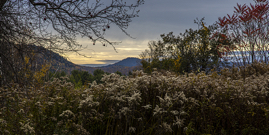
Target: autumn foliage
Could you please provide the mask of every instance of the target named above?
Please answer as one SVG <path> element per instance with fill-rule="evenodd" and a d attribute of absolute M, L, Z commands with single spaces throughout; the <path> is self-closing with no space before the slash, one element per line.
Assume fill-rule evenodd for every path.
<path fill-rule="evenodd" d="M 5 87 L 0 87 L 0 134 L 20 134 L 24 135 L 45 134 L 80 134 L 85 135 L 92 134 L 101 135 L 105 134 L 109 135 L 122 134 L 137 134 L 160 135 L 165 134 L 169 135 L 176 134 L 188 135 L 193 134 L 238 134 L 242 135 L 253 134 L 267 134 L 269 131 L 269 100 L 268 96 L 269 70 L 269 64 L 255 62 L 251 65 L 247 66 L 244 70 L 235 68 L 221 70 L 221 76 L 214 72 L 207 75 L 203 72 L 196 74 L 192 73 L 179 76 L 168 71 L 163 73 L 154 70 L 150 75 L 140 71 L 133 72 L 131 76 L 126 77 L 116 74 L 104 75 L 101 80 L 105 83 L 99 84 L 93 81 L 90 88 L 81 87 L 76 89 L 72 83 L 66 81 L 66 77 L 47 82 L 40 88 L 28 87 L 30 88 L 23 88 L 15 84 L 11 88 Z"/>
<path fill-rule="evenodd" d="M 30 135 L 38 134 L 59 135 L 73 134 L 78 135 L 117 135 L 129 134 L 154 135 L 194 135 L 198 134 L 243 135 L 255 134 L 262 135 L 269 134 L 269 64 L 267 64 L 268 38 L 269 31 L 268 17 L 269 5 L 266 0 L 256 0 L 254 5 L 236 5 L 234 14 L 219 18 L 217 25 L 206 26 L 202 20 L 197 22 L 199 30 L 190 29 L 176 37 L 171 33 L 161 35 L 162 40 L 149 42 L 149 49 L 141 54 L 144 71 L 135 71 L 126 76 L 121 76 L 119 72 L 108 74 L 100 69 L 96 69 L 91 76 L 86 70 L 81 72 L 82 68 L 71 63 L 63 63 L 64 68 L 69 66 L 69 70 L 74 69 L 69 77 L 63 72 L 57 72 L 60 66 L 53 72 L 48 73 L 49 68 L 54 62 L 39 64 L 37 59 L 42 57 L 41 53 L 36 53 L 26 45 L 13 42 L 1 41 L 6 37 L 0 30 L 0 83 L 0 134 L 7 135 L 11 134 Z M 228 61 L 232 53 L 242 67 L 225 68 L 215 71 L 211 68 L 218 66 L 220 58 Z M 100 13 L 87 12 L 91 19 Z M 100 14 L 105 15 L 110 10 L 102 10 Z M 33 0 L 29 0 L 34 6 L 39 3 Z M 52 19 L 42 17 L 42 21 L 47 21 Z M 0 2 L 0 12 L 4 3 Z M 239 56 L 234 51 L 240 51 Z M 256 60 L 266 60 L 260 63 Z M 246 64 L 252 62 L 250 66 Z"/>
<path fill-rule="evenodd" d="M 255 62 L 253 61 L 255 60 L 268 62 L 266 54 L 268 50 L 269 22 L 268 14 L 269 10 L 269 3 L 265 0 L 256 0 L 255 4 L 245 5 L 247 4 L 242 5 L 238 4 L 234 9 L 236 9 L 232 15 L 226 14 L 228 16 L 220 17 L 217 23 L 219 27 L 219 32 L 215 34 L 215 39 L 219 34 L 219 42 L 220 40 L 219 48 L 222 48 L 218 53 L 222 56 L 229 54 L 234 56 L 233 57 L 239 65 L 244 65 Z M 236 54 L 235 51 L 240 52 Z"/>
<path fill-rule="evenodd" d="M 219 62 L 221 55 L 218 55 L 219 43 L 226 40 L 229 42 L 223 33 L 220 37 L 216 39 L 217 33 L 213 33 L 217 30 L 215 25 L 206 26 L 204 22 L 204 18 L 200 20 L 195 20 L 195 22 L 198 26 L 200 28 L 196 30 L 190 29 L 186 30 L 185 33 L 180 33 L 180 35 L 176 36 L 171 32 L 168 34 L 162 34 L 161 36 L 162 40 L 149 42 L 149 49 L 145 50 L 140 56 L 142 60 L 142 66 L 145 72 L 151 72 L 154 67 L 160 70 L 167 70 L 175 72 L 181 74 L 185 73 L 205 71 L 207 73 L 213 68 L 218 68 L 220 63 Z"/>

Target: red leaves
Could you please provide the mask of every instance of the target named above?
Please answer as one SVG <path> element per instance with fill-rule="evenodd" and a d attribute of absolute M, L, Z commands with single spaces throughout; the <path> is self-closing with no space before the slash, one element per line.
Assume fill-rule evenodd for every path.
<path fill-rule="evenodd" d="M 219 17 L 218 19 L 220 20 L 217 22 L 221 27 L 223 27 L 227 25 L 227 18 L 225 16 L 222 18 Z"/>
<path fill-rule="evenodd" d="M 244 42 L 244 40 L 248 40 L 252 38 L 259 38 L 264 40 L 268 37 L 268 33 L 263 30 L 264 29 L 268 27 L 268 23 L 267 19 L 269 15 L 269 3 L 264 0 L 256 0 L 255 4 L 246 5 L 246 4 L 243 5 L 237 4 L 237 6 L 233 8 L 235 9 L 234 14 L 230 15 L 229 14 L 223 17 L 219 17 L 217 23 L 220 26 L 221 30 L 227 32 L 227 34 L 230 33 L 235 40 L 231 40 L 231 41 L 235 41 L 237 43 Z M 218 39 L 219 43 L 225 44 L 226 38 L 231 39 L 222 35 L 221 35 Z"/>
<path fill-rule="evenodd" d="M 265 18 L 266 14 L 269 10 L 269 6 L 268 3 L 256 3 L 255 5 L 251 4 L 248 7 L 246 4 L 242 5 L 237 4 L 237 7 L 234 7 L 235 11 L 234 15 L 237 15 L 239 20 L 241 21 L 239 22 L 244 22 L 244 23 L 248 22 L 252 20 L 263 20 Z M 231 20 L 232 22 L 234 21 L 230 19 L 230 17 L 231 16 L 227 15 L 228 17 L 227 19 Z"/>
<path fill-rule="evenodd" d="M 262 2 L 266 2 L 266 0 L 256 0 L 256 2 L 259 2 L 257 3 Z"/>
<path fill-rule="evenodd" d="M 226 37 L 226 35 L 222 34 L 221 33 L 221 37 L 225 39 Z"/>
<path fill-rule="evenodd" d="M 225 27 L 227 28 L 228 26 L 229 25 L 238 23 L 238 18 L 234 13 L 231 17 L 228 13 L 226 18 L 226 16 L 225 16 L 222 18 L 219 17 L 218 20 L 220 21 L 216 22 L 220 25 L 218 26 Z"/>
<path fill-rule="evenodd" d="M 217 47 L 218 52 L 217 52 L 219 57 L 221 58 L 224 56 L 222 55 L 227 55 L 227 54 L 235 49 L 236 49 L 233 45 L 232 47 L 231 40 L 232 42 L 232 37 L 236 39 L 233 35 L 231 36 L 223 33 L 215 32 L 211 38 L 212 39 L 213 39 L 218 43 L 220 44 Z"/>
<path fill-rule="evenodd" d="M 246 9 L 247 8 L 246 4 L 242 5 L 239 5 L 237 2 L 237 7 L 235 7 L 233 8 L 237 11 L 234 13 L 243 13 Z"/>
<path fill-rule="evenodd" d="M 222 55 L 219 51 L 217 52 L 219 57 L 222 58 Z"/>

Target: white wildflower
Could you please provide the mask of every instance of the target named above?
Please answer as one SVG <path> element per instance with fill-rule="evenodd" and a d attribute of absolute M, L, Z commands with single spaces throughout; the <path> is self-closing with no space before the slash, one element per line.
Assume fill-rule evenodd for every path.
<path fill-rule="evenodd" d="M 247 104 L 250 105 L 251 105 L 250 101 L 248 99 Z"/>
<path fill-rule="evenodd" d="M 21 109 L 16 113 L 23 114 L 25 112 L 23 111 L 25 110 Z"/>
<path fill-rule="evenodd" d="M 172 105 L 171 99 L 172 98 L 168 96 L 166 92 L 164 99 L 167 103 L 165 104 L 168 106 Z"/>
<path fill-rule="evenodd" d="M 154 109 L 153 116 L 156 115 L 156 114 L 161 112 L 162 108 L 160 108 L 157 104 L 156 107 Z"/>
<path fill-rule="evenodd" d="M 93 95 L 88 96 L 85 100 L 83 100 L 81 101 L 79 107 L 79 108 L 83 108 L 81 107 L 85 105 L 89 107 L 95 106 L 99 106 L 99 102 L 97 102 L 93 101 Z"/>
<path fill-rule="evenodd" d="M 172 111 L 169 111 L 174 115 L 176 115 L 180 113 L 176 110 Z"/>
<path fill-rule="evenodd" d="M 54 102 L 48 102 L 46 103 L 50 106 L 54 105 Z"/>
<path fill-rule="evenodd" d="M 146 109 L 151 109 L 151 105 L 149 104 L 145 106 L 141 106 Z"/>
<path fill-rule="evenodd" d="M 8 125 L 7 124 L 6 120 L 2 119 L 0 119 L 0 125 L 4 126 Z"/>
<path fill-rule="evenodd" d="M 41 106 L 40 102 L 39 101 L 34 104 L 37 106 Z"/>
<path fill-rule="evenodd" d="M 70 119 L 75 117 L 75 115 L 72 111 L 68 110 L 64 111 L 63 110 L 62 114 L 58 115 L 61 117 L 70 118 Z"/>
<path fill-rule="evenodd" d="M 172 132 L 174 130 L 172 130 L 170 125 L 169 125 L 165 122 L 163 122 L 162 125 L 159 125 L 167 132 Z"/>
<path fill-rule="evenodd" d="M 175 119 L 173 125 L 179 126 L 178 127 L 179 129 L 182 125 L 183 127 L 183 120 L 178 118 L 176 115 L 176 121 Z"/>
<path fill-rule="evenodd" d="M 189 97 L 189 101 L 195 104 L 195 105 L 199 106 L 197 99 L 196 101 L 195 98 Z"/>
<path fill-rule="evenodd" d="M 97 85 L 96 81 L 93 81 L 91 85 L 92 87 Z"/>
<path fill-rule="evenodd" d="M 182 110 L 180 113 L 180 115 L 187 115 L 187 113 L 186 112 Z"/>
<path fill-rule="evenodd" d="M 142 93 L 137 92 L 133 92 L 135 93 L 130 97 L 125 97 L 127 98 L 129 103 L 135 102 L 137 104 L 139 103 L 136 101 L 141 101 L 141 96 L 140 98 L 141 94 Z"/>
<path fill-rule="evenodd" d="M 18 123 L 21 125 L 21 128 L 19 129 L 23 130 L 24 133 L 29 134 L 27 133 L 31 134 L 35 134 L 34 128 L 30 126 L 29 122 L 28 122 L 25 124 L 21 122 Z"/>
<path fill-rule="evenodd" d="M 53 121 L 57 121 L 57 118 L 53 117 L 51 117 L 52 122 Z"/>
<path fill-rule="evenodd" d="M 142 121 L 142 117 L 141 117 L 136 120 L 141 121 Z"/>
<path fill-rule="evenodd" d="M 184 92 L 180 91 L 181 92 L 177 92 L 177 96 L 181 98 L 182 100 L 186 102 L 188 100 L 185 95 Z M 183 103 L 184 103 L 184 102 L 183 101 Z"/>
<path fill-rule="evenodd" d="M 161 104 L 167 106 L 168 108 L 171 104 L 172 106 L 171 98 L 166 94 L 168 93 L 166 93 L 164 98 L 159 97 L 161 96 L 157 96 L 159 99 Z"/>
<path fill-rule="evenodd" d="M 132 132 L 135 133 L 136 128 L 134 127 L 129 127 L 129 132 L 132 133 Z"/>
<path fill-rule="evenodd" d="M 184 127 L 183 131 L 184 129 L 184 132 L 186 132 L 188 131 L 188 127 Z"/>
<path fill-rule="evenodd" d="M 124 107 L 119 110 L 120 111 L 119 114 L 124 114 L 125 115 L 131 110 L 127 107 Z"/>
<path fill-rule="evenodd" d="M 126 98 L 126 95 L 122 95 L 118 97 L 115 97 L 116 100 L 120 102 L 127 102 L 123 99 Z"/>

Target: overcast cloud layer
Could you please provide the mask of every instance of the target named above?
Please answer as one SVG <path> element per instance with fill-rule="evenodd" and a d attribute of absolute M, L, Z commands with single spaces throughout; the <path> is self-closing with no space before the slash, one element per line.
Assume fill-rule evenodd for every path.
<path fill-rule="evenodd" d="M 241 4 L 245 4 L 254 3 L 254 0 L 145 0 L 145 4 L 139 7 L 140 11 L 138 18 L 134 18 L 129 27 L 126 31 L 134 38 L 129 37 L 120 31 L 117 27 L 112 25 L 110 30 L 107 31 L 106 36 L 110 41 L 117 41 L 122 42 L 116 46 L 117 53 L 111 46 L 104 47 L 100 44 L 93 46 L 91 41 L 85 38 L 79 39 L 77 40 L 85 46 L 89 47 L 80 52 L 93 58 L 86 58 L 72 54 L 67 54 L 71 61 L 76 64 L 111 64 L 111 60 L 121 60 L 128 57 L 139 57 L 139 54 L 146 49 L 149 41 L 156 40 L 160 40 L 160 34 L 166 34 L 172 31 L 176 36 L 180 33 L 184 33 L 186 29 L 192 28 L 197 30 L 197 25 L 193 23 L 196 18 L 202 19 L 201 18 L 205 17 L 206 26 L 210 25 L 216 22 L 220 16 L 222 17 L 228 14 L 232 14 L 237 3 Z"/>

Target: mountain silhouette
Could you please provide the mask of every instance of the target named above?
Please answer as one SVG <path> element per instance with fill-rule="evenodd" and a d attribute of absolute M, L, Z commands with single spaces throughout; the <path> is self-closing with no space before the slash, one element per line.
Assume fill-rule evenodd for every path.
<path fill-rule="evenodd" d="M 136 58 L 132 57 L 127 57 L 129 58 L 126 58 L 118 62 L 117 62 L 114 64 L 108 65 L 103 67 L 119 66 L 132 67 L 136 66 L 140 66 L 141 65 L 140 61 L 141 63 L 141 59 Z"/>
<path fill-rule="evenodd" d="M 65 58 L 57 53 L 49 50 L 43 47 L 33 45 L 31 46 L 33 50 L 36 50 L 36 52 L 43 52 L 39 54 L 36 60 L 40 66 L 44 64 L 43 61 L 51 62 L 50 63 L 50 70 L 53 71 L 57 72 L 64 71 L 68 74 L 72 73 L 71 72 L 71 71 L 76 70 L 88 71 L 89 73 L 93 74 L 94 70 L 99 69 L 109 73 L 114 73 L 118 71 L 125 75 L 126 75 L 131 71 L 140 69 L 139 65 L 141 60 L 137 58 L 127 58 L 120 61 L 114 64 L 109 65 L 100 67 L 90 67 L 91 64 L 79 65 L 71 62 L 66 58 Z"/>

